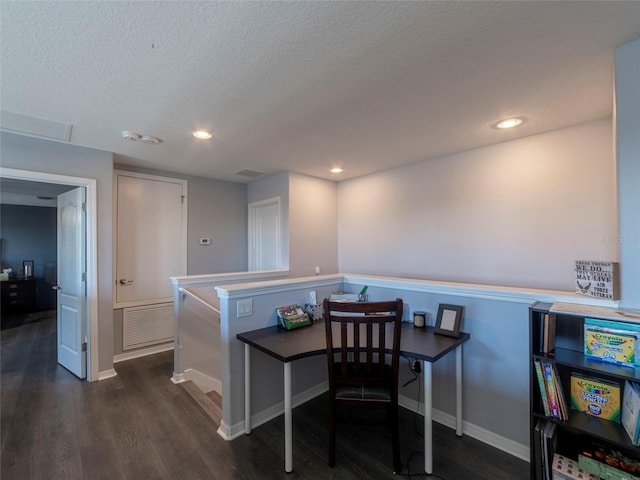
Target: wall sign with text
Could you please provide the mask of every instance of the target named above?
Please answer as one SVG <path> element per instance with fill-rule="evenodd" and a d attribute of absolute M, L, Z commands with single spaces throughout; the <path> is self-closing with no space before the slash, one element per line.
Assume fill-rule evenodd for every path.
<path fill-rule="evenodd" d="M 618 300 L 620 297 L 619 290 L 619 265 L 617 262 L 577 260 L 575 269 L 576 275 L 576 293 L 595 298 L 613 300 Z"/>

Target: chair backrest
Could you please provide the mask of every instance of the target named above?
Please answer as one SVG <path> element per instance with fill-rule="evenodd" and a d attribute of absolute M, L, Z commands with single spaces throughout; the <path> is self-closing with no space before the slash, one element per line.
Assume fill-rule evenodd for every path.
<path fill-rule="evenodd" d="M 336 385 L 349 385 L 369 387 L 389 387 L 392 399 L 397 401 L 401 324 L 403 312 L 403 302 L 399 298 L 392 301 L 364 302 L 351 302 L 324 300 L 324 318 L 326 334 L 330 394 Z M 390 354 L 390 363 L 385 359 Z"/>

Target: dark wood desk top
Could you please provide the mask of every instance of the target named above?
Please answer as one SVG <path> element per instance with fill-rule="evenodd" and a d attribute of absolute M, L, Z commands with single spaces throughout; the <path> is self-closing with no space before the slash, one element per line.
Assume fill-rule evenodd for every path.
<path fill-rule="evenodd" d="M 322 321 L 309 326 L 287 331 L 276 326 L 251 331 L 237 334 L 237 339 L 283 362 L 289 362 L 299 359 L 312 356 L 326 354 L 326 342 L 324 325 Z M 402 327 L 400 352 L 413 358 L 430 362 L 434 362 L 471 338 L 469 333 L 461 333 L 459 339 L 434 334 L 434 327 L 415 328 L 412 323 L 404 322 Z M 387 344 L 391 344 L 390 340 Z"/>

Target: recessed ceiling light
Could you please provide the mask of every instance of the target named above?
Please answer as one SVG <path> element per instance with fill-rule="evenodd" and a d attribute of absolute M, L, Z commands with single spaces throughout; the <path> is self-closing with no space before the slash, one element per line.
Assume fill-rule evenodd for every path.
<path fill-rule="evenodd" d="M 331 173 L 339 173 L 343 172 L 343 169 L 339 167 L 335 167 L 330 170 Z"/>
<path fill-rule="evenodd" d="M 193 132 L 193 136 L 199 139 L 210 139 L 212 138 L 212 134 L 210 132 L 203 130 L 198 130 Z"/>
<path fill-rule="evenodd" d="M 519 118 L 509 118 L 511 119 L 506 119 L 501 121 L 496 124 L 496 128 L 501 129 L 507 129 L 512 128 L 518 126 L 523 123 L 523 120 Z"/>

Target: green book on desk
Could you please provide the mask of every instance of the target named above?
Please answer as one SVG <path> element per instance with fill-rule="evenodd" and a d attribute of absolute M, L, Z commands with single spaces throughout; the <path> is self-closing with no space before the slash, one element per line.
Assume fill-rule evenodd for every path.
<path fill-rule="evenodd" d="M 308 314 L 303 310 L 301 306 L 296 304 L 286 306 L 277 308 L 276 311 L 278 319 L 278 326 L 286 330 L 307 326 L 313 324 Z"/>

